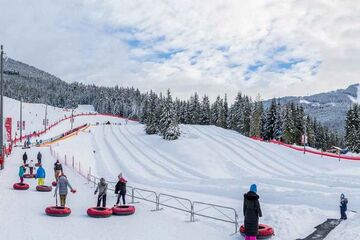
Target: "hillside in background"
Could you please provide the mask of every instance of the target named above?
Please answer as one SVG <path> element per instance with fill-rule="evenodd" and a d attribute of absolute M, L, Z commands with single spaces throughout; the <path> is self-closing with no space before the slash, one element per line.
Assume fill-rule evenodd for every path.
<path fill-rule="evenodd" d="M 342 135 L 344 134 L 345 128 L 344 130 L 346 114 L 352 104 L 360 102 L 360 84 L 354 84 L 345 89 L 341 89 L 325 93 L 321 93 L 313 95 L 301 97 L 284 97 L 278 99 L 282 105 L 289 103 L 294 103 L 299 104 L 304 107 L 305 113 L 315 118 L 329 128 L 334 130 Z M 272 100 L 266 100 L 264 106 L 269 106 Z"/>
<path fill-rule="evenodd" d="M 140 93 L 138 89 L 117 87 L 113 88 L 90 85 L 86 85 L 79 83 L 67 83 L 52 75 L 36 68 L 9 58 L 5 63 L 5 95 L 11 98 L 19 100 L 22 98 L 25 102 L 44 103 L 59 107 L 73 108 L 80 104 L 88 104 L 93 105 L 96 111 L 100 112 L 118 114 L 128 117 L 139 118 L 142 113 L 142 107 L 145 94 Z M 359 84 L 354 84 L 345 89 L 342 89 L 330 92 L 301 97 L 287 97 L 279 98 L 281 104 L 285 104 L 291 102 L 302 105 L 305 109 L 305 113 L 315 118 L 329 128 L 334 130 L 342 135 L 344 134 L 344 128 L 346 112 L 353 103 L 360 102 L 360 88 Z M 265 107 L 269 106 L 271 101 L 268 100 L 264 102 Z"/>

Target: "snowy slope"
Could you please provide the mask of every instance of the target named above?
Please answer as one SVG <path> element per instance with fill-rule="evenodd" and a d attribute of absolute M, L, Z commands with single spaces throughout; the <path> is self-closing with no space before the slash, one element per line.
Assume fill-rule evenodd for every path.
<path fill-rule="evenodd" d="M 350 200 L 349 209 L 360 210 L 360 162 L 346 161 L 306 154 L 273 144 L 254 141 L 235 132 L 212 126 L 181 125 L 182 137 L 176 141 L 166 141 L 157 136 L 146 135 L 143 130 L 143 125 L 122 119 L 105 116 L 83 116 L 75 119 L 74 126 L 90 123 L 91 127 L 70 138 L 54 143 L 51 148 L 62 156 L 67 155 L 81 162 L 82 169 L 90 169 L 93 174 L 114 182 L 118 173 L 123 172 L 130 185 L 201 201 L 234 207 L 239 214 L 239 221 L 242 222 L 242 196 L 250 184 L 257 183 L 264 215 L 260 222 L 274 226 L 276 233 L 275 239 L 291 239 L 302 238 L 311 233 L 314 227 L 328 218 L 338 218 L 338 202 L 340 193 L 345 193 Z M 188 215 L 166 209 L 159 213 L 149 212 L 154 207 L 143 203 L 136 205 L 140 212 L 126 220 L 126 224 L 119 224 L 117 218 L 112 218 L 98 221 L 85 216 L 86 208 L 94 204 L 93 190 L 82 177 L 67 170 L 70 179 L 78 190 L 78 194 L 70 196 L 69 203 L 74 213 L 66 220 L 49 218 L 43 214 L 44 208 L 55 202 L 50 193 L 41 194 L 33 191 L 22 192 L 12 191 L 11 186 L 17 179 L 17 169 L 20 163 L 22 149 L 16 149 L 14 154 L 7 160 L 5 170 L 1 172 L 0 210 L 13 218 L 0 220 L 0 232 L 7 225 L 15 225 L 19 222 L 23 223 L 27 233 L 26 239 L 46 239 L 38 235 L 44 225 L 44 236 L 58 232 L 58 223 L 64 224 L 65 239 L 82 239 L 83 235 L 88 239 L 111 239 L 120 231 L 129 233 L 128 239 L 241 239 L 241 237 L 228 235 L 233 231 L 233 225 L 199 218 L 196 223 L 188 223 Z M 329 239 L 335 239 L 342 234 L 350 233 L 359 220 L 351 214 L 348 223 L 342 223 Z M 49 148 L 34 148 L 29 151 L 30 158 L 35 158 L 38 149 L 43 152 L 48 175 L 52 175 L 50 164 L 55 160 L 49 154 Z M 52 137 L 70 129 L 69 119 L 55 127 L 43 137 Z M 11 239 L 16 239 L 21 235 L 12 227 L 7 236 Z M 62 118 L 63 110 L 59 109 L 53 116 Z M 28 106 L 33 114 L 39 105 Z M 23 205 L 25 209 L 18 215 L 18 205 Z M 109 120 L 114 125 L 102 125 Z M 114 202 L 113 195 L 108 202 Z M 102 228 L 100 233 L 96 227 Z"/>
<path fill-rule="evenodd" d="M 136 205 L 137 212 L 134 215 L 125 217 L 112 217 L 105 219 L 99 219 L 89 218 L 86 214 L 87 208 L 96 205 L 96 196 L 93 195 L 94 189 L 88 184 L 86 180 L 80 177 L 70 169 L 65 168 L 65 171 L 73 187 L 78 190 L 76 194 L 69 194 L 68 199 L 68 206 L 72 208 L 72 213 L 69 217 L 63 218 L 50 217 L 46 215 L 44 211 L 47 206 L 55 205 L 55 200 L 52 192 L 46 193 L 35 191 L 35 180 L 26 180 L 31 186 L 29 190 L 25 191 L 16 191 L 12 189 L 12 184 L 18 181 L 17 173 L 23 151 L 17 148 L 5 168 L 1 173 L 0 182 L 0 208 L 1 212 L 0 225 L 1 239 L 46 240 L 51 239 L 58 240 L 62 239 L 71 240 L 87 239 L 92 240 L 105 239 L 103 240 L 118 239 L 156 240 L 177 239 L 180 235 L 185 239 L 222 239 L 228 237 L 228 232 L 219 228 L 212 227 L 211 224 L 190 224 L 186 222 L 187 217 L 182 214 L 170 214 L 164 211 L 155 212 L 151 211 L 154 206 L 141 202 Z M 48 175 L 45 183 L 50 184 L 53 178 L 52 165 L 54 160 L 50 155 L 48 148 L 33 148 L 27 152 L 30 158 L 35 158 L 38 150 L 43 153 L 44 165 Z M 108 193 L 108 205 L 114 204 L 115 200 L 114 194 Z"/>
<path fill-rule="evenodd" d="M 235 132 L 211 126 L 180 126 L 184 135 L 177 141 L 165 141 L 157 136 L 148 136 L 144 134 L 143 126 L 139 124 L 124 125 L 118 126 L 96 126 L 74 138 L 59 143 L 52 146 L 57 151 L 80 160 L 85 169 L 90 167 L 97 176 L 102 176 L 112 181 L 121 170 L 133 185 L 190 198 L 190 199 L 222 204 L 234 207 L 241 213 L 242 195 L 253 181 L 258 184 L 265 215 L 263 222 L 274 226 L 278 233 L 276 239 L 293 239 L 305 236 L 313 231 L 313 227 L 329 217 L 338 217 L 338 200 L 340 193 L 344 192 L 350 198 L 352 207 L 360 209 L 360 183 L 357 177 L 360 172 L 360 162 L 339 161 L 335 159 L 308 155 L 272 144 L 254 141 Z M 298 227 L 299 219 L 305 220 Z"/>

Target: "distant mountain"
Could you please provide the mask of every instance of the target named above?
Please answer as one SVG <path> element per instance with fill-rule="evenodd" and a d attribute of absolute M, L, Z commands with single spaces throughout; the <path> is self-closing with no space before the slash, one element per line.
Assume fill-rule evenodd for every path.
<path fill-rule="evenodd" d="M 309 96 L 299 97 L 287 97 L 279 98 L 280 103 L 284 104 L 292 102 L 303 106 L 306 113 L 313 117 L 314 117 L 325 125 L 334 130 L 342 135 L 344 134 L 344 128 L 345 124 L 346 114 L 350 106 L 355 103 L 360 103 L 360 84 L 354 84 L 345 89 L 341 89 L 325 93 L 321 93 Z M 264 105 L 269 106 L 271 100 L 266 100 Z"/>

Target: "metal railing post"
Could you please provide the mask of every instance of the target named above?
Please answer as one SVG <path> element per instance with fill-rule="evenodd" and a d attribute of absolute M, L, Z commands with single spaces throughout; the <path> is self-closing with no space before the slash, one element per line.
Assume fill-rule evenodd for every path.
<path fill-rule="evenodd" d="M 75 168 L 74 157 L 73 155 L 72 157 L 72 168 L 74 169 Z"/>

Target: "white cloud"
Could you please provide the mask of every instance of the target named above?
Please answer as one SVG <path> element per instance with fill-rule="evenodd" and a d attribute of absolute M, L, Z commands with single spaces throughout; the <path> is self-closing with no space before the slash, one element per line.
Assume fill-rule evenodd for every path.
<path fill-rule="evenodd" d="M 308 94 L 343 87 L 359 81 L 360 45 L 359 41 L 360 27 L 359 5 L 354 1 L 251 1 L 224 0 L 192 1 L 188 0 L 176 1 L 168 1 L 156 0 L 152 1 L 118 0 L 98 1 L 94 0 L 34 1 L 0 0 L 0 7 L 8 10 L 0 16 L 0 25 L 7 28 L 0 28 L 0 38 L 10 56 L 51 72 L 67 81 L 77 81 L 107 85 L 135 86 L 143 90 L 163 91 L 171 87 L 175 96 L 187 97 L 193 92 L 207 93 L 214 97 L 218 94 L 228 93 L 231 99 L 238 90 L 255 97 L 259 93 L 265 97 Z"/>

